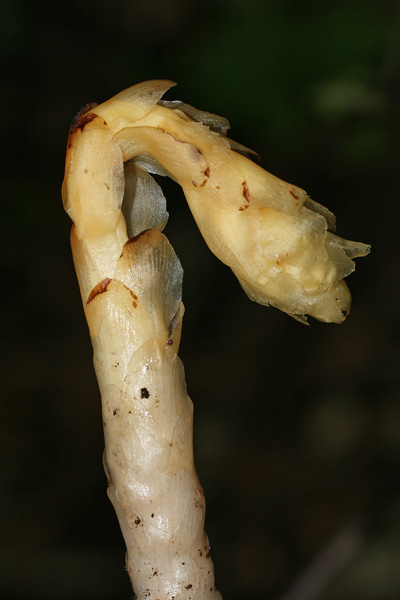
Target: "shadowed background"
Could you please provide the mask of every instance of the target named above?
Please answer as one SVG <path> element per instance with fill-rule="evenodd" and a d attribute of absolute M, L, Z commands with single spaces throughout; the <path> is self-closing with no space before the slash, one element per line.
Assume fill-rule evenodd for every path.
<path fill-rule="evenodd" d="M 180 84 L 165 95 L 229 118 L 232 126 L 230 136 L 260 153 L 265 169 L 301 187 L 336 214 L 339 236 L 373 244 L 372 253 L 348 280 L 353 294 L 353 312 L 342 326 L 312 323 L 306 328 L 280 312 L 250 303 L 231 272 L 207 250 L 176 184 L 162 181 L 171 217 L 166 232 L 183 264 L 185 314 L 181 351 L 186 370 L 189 393 L 195 404 L 195 457 L 208 504 L 206 527 L 212 545 L 217 583 L 225 600 L 312 600 L 394 600 L 400 597 L 400 438 L 398 276 L 399 169 L 400 11 L 397 1 L 216 0 L 117 0 L 94 3 L 84 0 L 57 3 L 41 0 L 3 0 L 0 9 L 2 80 L 0 128 L 3 149 L 1 262 L 2 272 L 2 393 L 0 426 L 1 478 L 0 594 L 6 600 L 106 600 L 132 598 L 129 580 L 124 570 L 124 546 L 115 515 L 106 495 L 106 481 L 102 468 L 103 441 L 99 394 L 92 367 L 92 353 L 69 248 L 69 220 L 62 208 L 60 195 L 68 123 L 86 102 L 102 102 L 123 89 L 148 78 L 170 78 Z"/>

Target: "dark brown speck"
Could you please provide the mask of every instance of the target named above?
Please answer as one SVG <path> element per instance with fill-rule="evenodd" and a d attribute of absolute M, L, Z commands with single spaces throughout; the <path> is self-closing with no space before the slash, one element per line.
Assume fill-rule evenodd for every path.
<path fill-rule="evenodd" d="M 105 292 L 107 289 L 107 287 L 112 280 L 110 278 L 106 278 L 100 282 L 94 287 L 90 293 L 86 304 L 88 304 L 98 295 Z"/>
<path fill-rule="evenodd" d="M 250 194 L 248 186 L 246 181 L 244 181 L 242 182 L 243 190 L 243 196 L 246 200 L 248 203 L 250 200 Z"/>
<path fill-rule="evenodd" d="M 84 105 L 78 112 L 73 119 L 71 123 L 70 134 L 75 133 L 79 129 L 83 129 L 86 124 L 98 116 L 94 113 L 88 112 L 93 109 L 97 106 L 97 103 L 90 103 Z"/>

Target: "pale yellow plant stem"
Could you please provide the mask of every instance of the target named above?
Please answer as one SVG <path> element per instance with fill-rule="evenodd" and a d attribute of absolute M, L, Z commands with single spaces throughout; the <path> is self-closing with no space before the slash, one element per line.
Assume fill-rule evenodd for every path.
<path fill-rule="evenodd" d="M 138 600 L 218 600 L 208 540 L 204 531 L 205 499 L 194 466 L 192 443 L 192 404 L 187 394 L 183 367 L 178 355 L 183 309 L 181 298 L 182 268 L 166 237 L 161 232 L 168 219 L 163 194 L 150 173 L 169 175 L 181 185 L 197 223 L 210 249 L 233 270 L 249 297 L 265 305 L 271 304 L 304 322 L 306 313 L 324 321 L 342 322 L 350 308 L 350 294 L 342 279 L 354 269 L 353 257 L 368 253 L 369 246 L 343 240 L 332 233 L 336 221 L 328 209 L 312 201 L 302 189 L 277 179 L 243 155 L 251 152 L 226 137 L 227 120 L 180 103 L 162 102 L 160 97 L 173 84 L 168 81 L 151 81 L 132 87 L 99 106 L 87 106 L 74 118 L 69 135 L 63 191 L 64 206 L 72 220 L 71 245 L 83 303 L 93 345 L 95 367 L 101 393 L 105 443 L 104 461 L 109 483 L 108 492 L 118 517 L 127 547 L 127 568 Z"/>

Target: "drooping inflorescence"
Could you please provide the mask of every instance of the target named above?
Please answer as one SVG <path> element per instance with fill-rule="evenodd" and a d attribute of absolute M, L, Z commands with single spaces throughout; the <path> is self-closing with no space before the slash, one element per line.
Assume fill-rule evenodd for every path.
<path fill-rule="evenodd" d="M 246 156 L 246 148 L 226 138 L 229 125 L 226 119 L 193 108 L 183 103 L 161 101 L 162 94 L 174 84 L 168 81 L 152 81 L 132 87 L 99 106 L 92 107 L 75 122 L 71 138 L 73 150 L 67 158 L 63 197 L 65 208 L 75 223 L 77 237 L 88 238 L 101 234 L 116 226 L 122 208 L 134 234 L 149 227 L 148 212 L 161 231 L 166 222 L 167 215 L 161 189 L 151 177 L 151 172 L 169 175 L 181 185 L 193 215 L 208 246 L 217 257 L 231 268 L 250 298 L 264 305 L 272 305 L 303 321 L 307 314 L 326 322 L 342 322 L 349 312 L 350 294 L 343 279 L 354 270 L 354 258 L 369 253 L 369 245 L 347 241 L 335 235 L 335 216 L 327 209 L 310 199 L 304 190 L 281 180 L 267 172 Z M 79 191 L 72 195 L 68 190 L 72 187 Z"/>

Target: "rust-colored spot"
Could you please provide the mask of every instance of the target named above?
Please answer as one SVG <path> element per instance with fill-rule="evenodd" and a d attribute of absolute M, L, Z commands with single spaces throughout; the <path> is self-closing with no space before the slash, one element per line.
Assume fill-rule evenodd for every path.
<path fill-rule="evenodd" d="M 132 304 L 135 309 L 137 306 L 137 302 L 138 298 L 137 295 L 132 292 L 132 290 L 131 290 L 125 286 L 124 287 L 129 290 L 130 294 L 133 299 L 133 300 Z"/>
<path fill-rule="evenodd" d="M 137 517 L 134 522 L 135 522 L 136 525 L 139 525 L 141 523 L 141 519 L 138 517 Z"/>
<path fill-rule="evenodd" d="M 210 175 L 210 167 L 207 167 L 204 172 L 204 175 L 207 177 L 211 176 Z"/>
<path fill-rule="evenodd" d="M 172 345 L 173 344 L 173 340 L 172 339 L 168 339 L 167 341 L 167 345 Z"/>
<path fill-rule="evenodd" d="M 88 103 L 83 106 L 74 117 L 71 122 L 70 131 L 71 134 L 79 129 L 83 129 L 86 124 L 98 116 L 94 113 L 89 112 L 97 106 L 97 103 Z"/>
<path fill-rule="evenodd" d="M 194 187 L 197 187 L 197 185 L 192 179 L 192 183 Z"/>
<path fill-rule="evenodd" d="M 157 575 L 158 575 L 158 571 L 156 569 L 153 574 L 153 577 Z"/>
<path fill-rule="evenodd" d="M 100 282 L 94 287 L 90 293 L 88 298 L 86 304 L 88 304 L 98 295 L 106 291 L 109 284 L 112 280 L 113 279 L 107 278 L 106 278 Z"/>
<path fill-rule="evenodd" d="M 194 586 L 191 584 L 187 584 L 189 585 L 185 586 L 185 589 L 188 590 L 192 588 Z"/>
<path fill-rule="evenodd" d="M 250 200 L 250 194 L 248 186 L 246 181 L 244 181 L 242 182 L 243 190 L 243 196 L 246 200 L 248 203 Z"/>
<path fill-rule="evenodd" d="M 290 190 L 290 194 L 296 199 L 299 199 L 299 196 L 292 190 Z"/>
<path fill-rule="evenodd" d="M 110 186 L 106 183 L 105 182 L 105 186 L 107 189 L 108 191 L 110 188 Z"/>
<path fill-rule="evenodd" d="M 90 112 L 85 115 L 78 121 L 77 125 L 77 129 L 80 128 L 83 130 L 84 126 L 95 119 L 98 115 L 94 113 Z"/>
<path fill-rule="evenodd" d="M 84 171 L 85 175 L 86 174 L 88 173 L 88 169 L 85 168 Z"/>
<path fill-rule="evenodd" d="M 248 204 L 243 207 L 239 207 L 239 211 L 243 211 L 249 208 L 249 205 Z"/>

